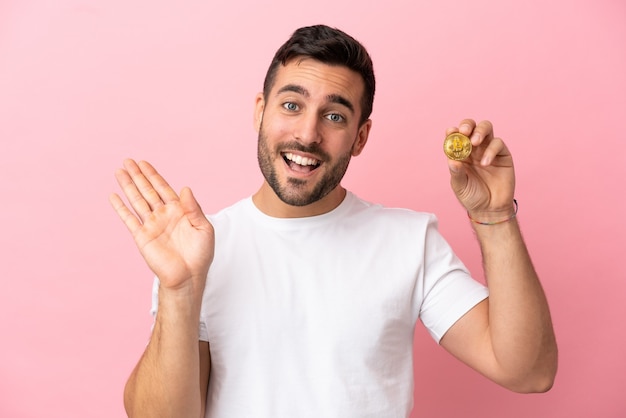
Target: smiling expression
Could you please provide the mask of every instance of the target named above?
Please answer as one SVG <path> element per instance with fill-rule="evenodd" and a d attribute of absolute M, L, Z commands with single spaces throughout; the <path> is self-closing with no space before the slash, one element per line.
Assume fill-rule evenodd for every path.
<path fill-rule="evenodd" d="M 278 70 L 274 85 L 265 100 L 262 94 L 258 94 L 255 110 L 255 121 L 259 136 L 258 149 L 258 161 L 266 182 L 253 198 L 259 208 L 270 215 L 279 216 L 309 216 L 329 211 L 338 205 L 346 194 L 340 183 L 352 157 L 360 154 L 367 140 L 371 124 L 370 119 L 359 126 L 361 96 L 363 92 L 363 80 L 359 74 L 343 66 L 328 65 L 309 58 L 292 60 Z"/>

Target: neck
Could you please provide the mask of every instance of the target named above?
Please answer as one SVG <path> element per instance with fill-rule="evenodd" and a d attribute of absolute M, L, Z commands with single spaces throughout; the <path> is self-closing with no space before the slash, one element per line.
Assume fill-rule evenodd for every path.
<path fill-rule="evenodd" d="M 330 212 L 339 206 L 346 196 L 346 189 L 339 185 L 329 193 L 321 199 L 306 206 L 296 206 L 290 205 L 282 201 L 276 194 L 266 181 L 252 197 L 253 203 L 262 212 L 269 216 L 279 218 L 299 218 L 315 216 Z"/>

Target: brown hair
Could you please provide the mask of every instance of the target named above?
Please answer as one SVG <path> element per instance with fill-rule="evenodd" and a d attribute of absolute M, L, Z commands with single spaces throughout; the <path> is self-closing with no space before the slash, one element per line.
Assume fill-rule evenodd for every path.
<path fill-rule="evenodd" d="M 266 101 L 274 83 L 277 71 L 280 65 L 286 65 L 289 60 L 298 57 L 308 57 L 329 65 L 342 65 L 360 74 L 364 82 L 364 91 L 361 100 L 361 111 L 360 124 L 366 121 L 372 112 L 375 89 L 375 79 L 372 61 L 366 49 L 355 39 L 341 30 L 323 25 L 316 25 L 297 29 L 292 35 L 277 51 L 266 74 L 263 89 L 263 93 Z"/>

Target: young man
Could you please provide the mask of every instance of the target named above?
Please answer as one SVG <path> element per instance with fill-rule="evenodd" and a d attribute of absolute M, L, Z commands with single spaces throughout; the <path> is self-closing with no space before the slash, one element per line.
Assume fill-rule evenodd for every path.
<path fill-rule="evenodd" d="M 557 352 L 548 307 L 515 219 L 513 159 L 501 139 L 494 137 L 491 123 L 465 120 L 447 131 L 470 135 L 474 150 L 467 161 L 449 161 L 452 188 L 468 213 L 481 247 L 489 291 L 472 278 L 437 231 L 433 215 L 369 204 L 347 191 L 340 184 L 351 158 L 360 154 L 367 142 L 375 84 L 371 61 L 365 49 L 346 33 L 323 26 L 301 28 L 277 51 L 255 105 L 259 165 L 266 180 L 255 194 L 207 219 L 188 188 L 177 195 L 149 163 L 127 160 L 115 175 L 134 212 L 116 194 L 110 199 L 156 277 L 154 299 L 156 317 L 150 342 L 125 387 L 125 406 L 130 417 L 408 417 L 412 408 L 412 346 L 414 325 L 419 318 L 438 342 L 454 356 L 504 387 L 521 392 L 545 391 L 551 387 L 557 368 Z"/>

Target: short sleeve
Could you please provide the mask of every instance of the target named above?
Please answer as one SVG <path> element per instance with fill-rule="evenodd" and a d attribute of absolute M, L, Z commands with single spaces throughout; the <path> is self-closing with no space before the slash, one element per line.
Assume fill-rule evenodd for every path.
<path fill-rule="evenodd" d="M 425 240 L 423 288 L 424 293 L 419 315 L 422 322 L 428 330 L 430 334 L 438 343 L 451 326 L 481 301 L 488 297 L 488 290 L 486 286 L 472 278 L 468 270 L 454 252 L 448 243 L 438 231 L 436 219 L 433 215 L 427 229 Z"/>

